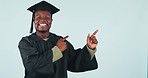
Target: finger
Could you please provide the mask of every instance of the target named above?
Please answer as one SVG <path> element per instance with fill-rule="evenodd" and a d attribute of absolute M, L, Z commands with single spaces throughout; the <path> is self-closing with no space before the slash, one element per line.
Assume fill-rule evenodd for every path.
<path fill-rule="evenodd" d="M 90 34 L 88 34 L 87 38 L 87 42 L 89 42 L 90 38 Z"/>
<path fill-rule="evenodd" d="M 91 37 L 90 38 L 90 42 L 94 44 L 98 43 L 97 42 L 97 40 L 95 36 Z"/>
<path fill-rule="evenodd" d="M 96 34 L 99 30 L 97 30 L 90 36 L 95 36 Z"/>
<path fill-rule="evenodd" d="M 61 38 L 57 41 L 62 41 L 62 38 Z"/>
<path fill-rule="evenodd" d="M 98 42 L 96 38 L 95 37 L 92 41 L 93 44 L 97 44 Z"/>
<path fill-rule="evenodd" d="M 68 35 L 62 38 L 64 39 L 61 39 L 65 41 L 68 37 L 69 37 Z"/>

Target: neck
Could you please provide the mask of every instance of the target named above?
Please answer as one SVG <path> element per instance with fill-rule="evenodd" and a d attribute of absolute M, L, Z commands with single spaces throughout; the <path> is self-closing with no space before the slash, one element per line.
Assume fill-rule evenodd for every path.
<path fill-rule="evenodd" d="M 48 32 L 41 33 L 41 32 L 36 31 L 36 36 L 37 34 L 40 38 L 44 39 L 48 38 L 50 33 Z"/>

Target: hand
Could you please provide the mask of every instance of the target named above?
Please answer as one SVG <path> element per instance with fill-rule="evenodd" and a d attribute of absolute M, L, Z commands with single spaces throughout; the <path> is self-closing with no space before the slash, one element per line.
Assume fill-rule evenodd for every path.
<path fill-rule="evenodd" d="M 90 34 L 88 34 L 87 39 L 87 46 L 91 49 L 95 49 L 98 43 L 98 42 L 95 36 L 98 31 L 97 29 L 90 37 Z"/>
<path fill-rule="evenodd" d="M 65 40 L 69 37 L 67 36 L 63 38 L 61 38 L 58 40 L 56 45 L 61 51 L 62 52 L 67 49 L 67 46 Z"/>

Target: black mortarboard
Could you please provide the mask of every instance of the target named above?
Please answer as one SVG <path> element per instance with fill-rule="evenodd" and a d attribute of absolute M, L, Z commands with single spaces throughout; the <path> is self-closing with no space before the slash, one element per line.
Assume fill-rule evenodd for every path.
<path fill-rule="evenodd" d="M 31 11 L 33 13 L 32 18 L 31 26 L 30 31 L 31 34 L 33 30 L 33 28 L 34 14 L 35 12 L 41 10 L 48 11 L 52 14 L 53 14 L 59 11 L 60 10 L 51 4 L 45 1 L 42 1 L 28 8 L 27 10 Z"/>

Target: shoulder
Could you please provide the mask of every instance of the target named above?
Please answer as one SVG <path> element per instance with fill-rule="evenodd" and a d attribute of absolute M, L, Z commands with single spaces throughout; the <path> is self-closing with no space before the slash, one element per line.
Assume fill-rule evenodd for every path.
<path fill-rule="evenodd" d="M 61 38 L 63 37 L 54 33 L 51 33 L 50 31 L 50 35 L 55 38 Z"/>
<path fill-rule="evenodd" d="M 34 36 L 34 34 L 30 34 L 32 35 L 22 37 L 20 41 L 25 41 L 23 40 L 29 41 L 29 37 L 30 38 Z"/>
<path fill-rule="evenodd" d="M 20 41 L 19 42 L 19 46 L 21 45 L 28 44 L 29 44 L 33 41 L 31 41 L 34 36 L 34 33 L 32 34 L 31 35 L 22 37 Z"/>
<path fill-rule="evenodd" d="M 53 33 L 50 33 L 53 39 L 54 37 L 54 40 L 57 40 L 64 37 L 61 36 Z M 72 44 L 67 40 L 65 40 L 65 41 L 68 46 L 72 46 Z"/>
<path fill-rule="evenodd" d="M 60 36 L 54 33 L 50 33 L 50 37 L 49 35 L 50 40 L 54 41 L 55 42 L 61 38 L 63 37 L 61 36 Z"/>

